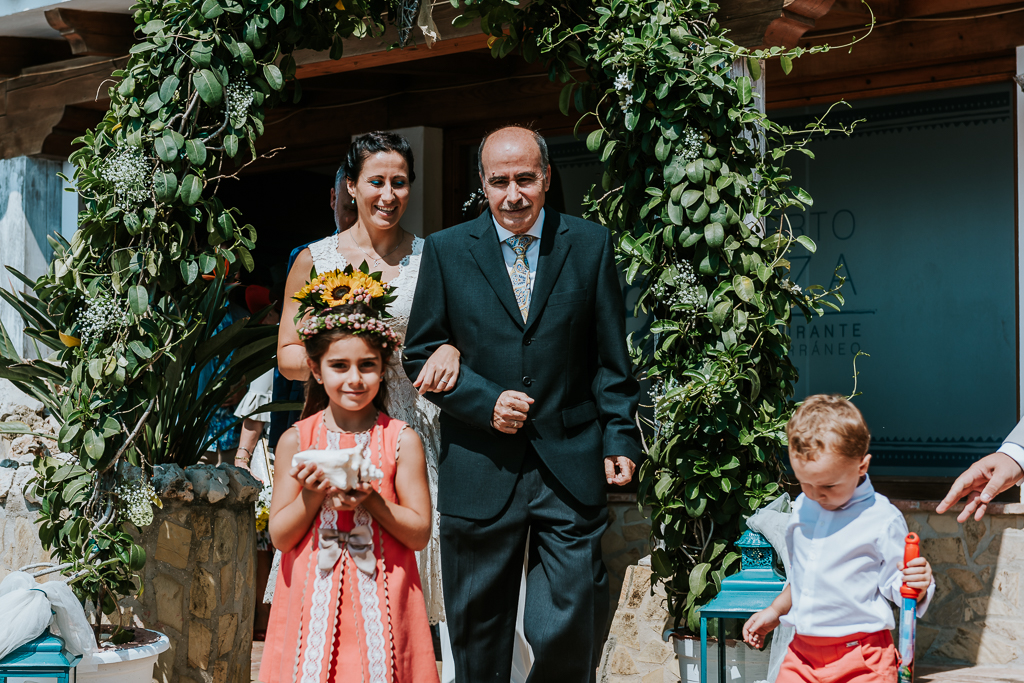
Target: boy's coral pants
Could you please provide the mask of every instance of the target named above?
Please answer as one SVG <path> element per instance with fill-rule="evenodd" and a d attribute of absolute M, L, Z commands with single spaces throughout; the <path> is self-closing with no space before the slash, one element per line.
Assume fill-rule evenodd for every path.
<path fill-rule="evenodd" d="M 796 635 L 790 645 L 775 683 L 896 683 L 898 670 L 896 649 L 890 631 L 880 631 L 872 634 L 860 633 L 838 638 L 811 637 Z"/>

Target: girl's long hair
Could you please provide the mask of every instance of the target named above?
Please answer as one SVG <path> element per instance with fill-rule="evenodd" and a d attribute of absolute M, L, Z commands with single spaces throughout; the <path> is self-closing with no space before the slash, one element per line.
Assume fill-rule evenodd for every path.
<path fill-rule="evenodd" d="M 381 370 L 381 380 L 378 391 L 373 400 L 373 406 L 383 413 L 387 395 L 387 387 L 384 373 L 395 349 L 390 346 L 383 348 L 383 341 L 373 335 L 355 335 L 349 330 L 335 328 L 322 331 L 304 342 L 307 355 L 318 367 L 326 352 L 334 341 L 349 337 L 358 336 L 380 353 L 382 365 Z M 312 372 L 306 382 L 305 391 L 305 404 L 299 420 L 304 419 L 328 407 L 330 402 L 323 385 L 317 382 Z M 375 315 L 370 308 L 361 304 L 348 304 L 335 308 L 336 312 L 346 315 L 356 313 L 360 313 L 371 316 Z"/>

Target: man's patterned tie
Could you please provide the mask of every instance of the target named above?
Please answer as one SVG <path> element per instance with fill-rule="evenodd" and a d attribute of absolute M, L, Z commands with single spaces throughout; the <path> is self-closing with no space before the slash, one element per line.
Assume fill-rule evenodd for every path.
<path fill-rule="evenodd" d="M 526 322 L 530 304 L 530 274 L 529 263 L 526 256 L 527 250 L 536 237 L 528 235 L 514 235 L 504 241 L 513 249 L 516 257 L 511 276 L 511 280 L 517 304 L 521 312 L 524 322 Z"/>

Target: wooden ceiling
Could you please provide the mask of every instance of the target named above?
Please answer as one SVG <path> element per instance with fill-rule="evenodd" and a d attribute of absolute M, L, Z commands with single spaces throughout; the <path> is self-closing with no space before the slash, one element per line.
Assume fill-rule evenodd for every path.
<path fill-rule="evenodd" d="M 962 86 L 1010 80 L 1016 72 L 1015 47 L 1024 44 L 1024 2 L 1007 3 L 990 0 L 869 0 L 876 22 L 870 34 L 851 48 L 841 47 L 866 34 L 871 17 L 867 6 L 858 0 L 836 0 L 829 13 L 817 20 L 814 29 L 805 33 L 799 42 L 799 46 L 827 45 L 836 46 L 831 51 L 797 59 L 789 76 L 784 74 L 777 60 L 767 65 L 767 106 L 772 109 Z"/>
<path fill-rule="evenodd" d="M 870 0 L 871 10 L 860 0 L 722 0 L 720 18 L 743 44 L 832 45 L 836 49 L 796 60 L 791 74 L 784 75 L 777 60 L 767 63 L 767 105 L 773 109 L 1008 80 L 1016 73 L 1015 47 L 1024 43 L 1024 0 L 1008 3 L 997 0 Z M 280 168 L 335 158 L 352 134 L 378 128 L 424 125 L 444 127 L 447 136 L 474 135 L 489 122 L 530 120 L 550 130 L 571 128 L 574 122 L 557 113 L 558 84 L 549 83 L 543 71 L 514 57 L 493 61 L 477 28 L 450 29 L 450 7 L 439 5 L 435 15 L 444 37 L 430 50 L 421 45 L 401 50 L 384 51 L 387 35 L 376 41 L 349 41 L 344 59 L 334 62 L 317 53 L 296 54 L 304 94 L 300 107 L 282 107 L 270 114 L 262 150 L 285 146 L 272 165 Z M 65 157 L 76 134 L 98 121 L 106 107 L 104 80 L 125 61 L 122 55 L 131 41 L 131 27 L 123 15 L 57 9 L 46 12 L 46 19 L 65 40 L 0 36 L 0 159 L 24 154 Z M 864 33 L 873 11 L 876 24 L 870 35 L 850 48 L 841 47 Z"/>

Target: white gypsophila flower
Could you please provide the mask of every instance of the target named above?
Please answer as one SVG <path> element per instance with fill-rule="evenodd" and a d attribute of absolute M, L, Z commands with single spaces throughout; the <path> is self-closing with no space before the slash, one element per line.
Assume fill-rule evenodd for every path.
<path fill-rule="evenodd" d="M 235 128 L 239 128 L 243 127 L 250 107 L 255 98 L 255 91 L 248 83 L 230 82 L 226 89 L 226 104 L 230 124 Z"/>
<path fill-rule="evenodd" d="M 634 98 L 630 95 L 626 95 L 620 102 L 620 107 L 623 112 L 627 112 L 634 102 Z"/>
<path fill-rule="evenodd" d="M 136 527 L 142 528 L 152 523 L 154 518 L 153 503 L 157 498 L 155 490 L 151 484 L 140 476 L 135 478 L 128 479 L 116 486 L 114 491 L 118 498 L 120 509 Z"/>
<path fill-rule="evenodd" d="M 660 432 L 663 425 L 671 421 L 670 410 L 678 401 L 680 397 L 676 394 L 670 398 L 669 394 L 680 386 L 676 379 L 669 377 L 666 381 L 665 377 L 658 377 L 652 381 L 649 393 L 654 409 L 654 419 L 656 432 Z"/>
<path fill-rule="evenodd" d="M 89 300 L 87 306 L 77 313 L 77 321 L 79 325 L 79 338 L 83 346 L 87 346 L 92 340 L 102 340 L 108 332 L 115 332 L 130 324 L 129 309 L 127 303 L 105 293 L 101 293 Z"/>
<path fill-rule="evenodd" d="M 706 305 L 700 294 L 696 276 L 690 263 L 686 261 L 676 261 L 668 270 L 670 276 L 661 278 L 652 285 L 652 292 L 658 301 L 674 309 L 682 308 L 691 312 L 695 315 L 703 311 Z"/>
<path fill-rule="evenodd" d="M 134 147 L 120 147 L 105 159 L 100 173 L 102 178 L 114 186 L 116 202 L 121 208 L 130 210 L 148 199 L 150 195 L 150 189 L 149 160 L 140 148 Z"/>
<path fill-rule="evenodd" d="M 621 91 L 630 90 L 633 86 L 633 84 L 629 77 L 625 72 L 621 72 L 615 77 L 614 86 L 617 91 Z"/>
<path fill-rule="evenodd" d="M 677 148 L 676 155 L 686 162 L 693 161 L 701 156 L 704 139 L 700 132 L 692 128 L 688 128 L 684 132 Z"/>

